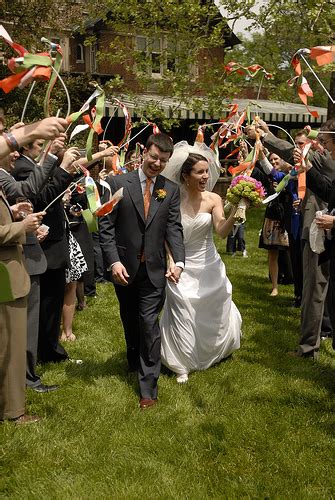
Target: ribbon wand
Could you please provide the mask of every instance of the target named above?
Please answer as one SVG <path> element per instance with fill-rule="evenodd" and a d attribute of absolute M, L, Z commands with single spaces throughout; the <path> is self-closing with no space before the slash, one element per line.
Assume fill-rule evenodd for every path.
<path fill-rule="evenodd" d="M 123 148 L 127 145 L 132 141 L 139 135 L 147 128 L 152 125 L 149 123 L 134 136 L 121 145 L 119 149 L 121 150 Z"/>
<path fill-rule="evenodd" d="M 36 82 L 36 80 L 33 81 L 26 99 L 23 110 L 21 115 L 20 122 L 24 123 L 24 118 L 27 108 L 28 104 L 35 86 Z"/>
<path fill-rule="evenodd" d="M 43 211 L 45 211 L 45 212 L 59 199 L 70 189 L 71 192 L 75 189 L 76 185 L 80 182 L 85 178 L 85 175 L 81 177 L 76 181 L 72 183 L 62 192 L 47 205 L 47 207 L 45 207 Z"/>

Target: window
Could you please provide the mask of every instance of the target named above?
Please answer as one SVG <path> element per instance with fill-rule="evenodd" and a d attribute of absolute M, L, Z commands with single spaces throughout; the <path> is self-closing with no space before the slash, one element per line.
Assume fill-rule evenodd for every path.
<path fill-rule="evenodd" d="M 97 71 L 97 59 L 96 55 L 97 49 L 97 45 L 94 43 L 93 42 L 90 46 L 90 72 L 92 73 L 96 73 Z"/>
<path fill-rule="evenodd" d="M 84 61 L 84 48 L 82 44 L 80 43 L 78 43 L 76 47 L 76 62 L 79 63 L 83 63 Z"/>
<path fill-rule="evenodd" d="M 158 38 L 158 39 L 151 40 L 151 42 L 149 42 L 149 50 L 151 54 L 151 72 L 152 76 L 160 76 L 163 74 L 164 70 L 163 60 L 162 53 L 162 40 Z"/>
<path fill-rule="evenodd" d="M 176 69 L 176 61 L 175 48 L 172 44 L 168 44 L 165 36 L 152 39 L 142 36 L 136 36 L 136 48 L 139 54 L 138 61 L 138 68 L 152 76 L 154 78 L 161 78 L 166 70 L 175 71 Z"/>

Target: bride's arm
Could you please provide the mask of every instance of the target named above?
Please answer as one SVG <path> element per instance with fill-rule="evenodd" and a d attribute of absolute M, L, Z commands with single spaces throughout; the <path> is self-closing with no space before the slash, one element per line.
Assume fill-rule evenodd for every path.
<path fill-rule="evenodd" d="M 234 223 L 234 216 L 236 211 L 236 207 L 233 207 L 227 219 L 224 218 L 223 202 L 220 196 L 215 193 L 211 193 L 212 201 L 213 199 L 214 205 L 212 211 L 212 216 L 214 228 L 220 237 L 226 238 L 231 231 L 233 227 Z"/>

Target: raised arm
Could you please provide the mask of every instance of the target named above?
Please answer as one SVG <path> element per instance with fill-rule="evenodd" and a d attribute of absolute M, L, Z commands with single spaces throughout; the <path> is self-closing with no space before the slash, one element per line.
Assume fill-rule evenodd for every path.
<path fill-rule="evenodd" d="M 0 159 L 6 156 L 12 152 L 20 149 L 24 145 L 28 144 L 39 138 L 42 139 L 51 140 L 59 136 L 63 132 L 64 132 L 68 124 L 66 120 L 61 118 L 50 117 L 35 123 L 15 129 L 8 133 L 4 133 L 0 138 Z"/>
<path fill-rule="evenodd" d="M 223 238 L 226 238 L 231 231 L 233 227 L 234 223 L 234 216 L 236 211 L 236 207 L 234 207 L 226 220 L 224 216 L 223 203 L 221 197 L 215 193 L 211 193 L 211 197 L 214 205 L 213 204 L 212 215 L 214 228 L 218 235 Z"/>

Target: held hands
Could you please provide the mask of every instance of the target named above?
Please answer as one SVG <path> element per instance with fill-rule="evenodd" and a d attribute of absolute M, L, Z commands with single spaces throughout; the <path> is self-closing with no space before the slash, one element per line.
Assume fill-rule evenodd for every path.
<path fill-rule="evenodd" d="M 261 138 L 263 137 L 270 132 L 266 122 L 263 121 L 259 119 L 258 120 L 255 124 L 247 126 L 245 129 L 245 132 L 248 138 L 254 140 L 256 139 L 256 132 L 258 132 Z"/>
<path fill-rule="evenodd" d="M 326 230 L 331 229 L 334 227 L 335 217 L 331 215 L 325 214 L 322 215 L 315 218 L 316 223 L 319 228 L 324 229 Z"/>
<path fill-rule="evenodd" d="M 170 264 L 166 274 L 165 275 L 166 278 L 171 282 L 175 284 L 178 284 L 183 269 L 175 265 L 174 262 L 170 262 Z"/>
<path fill-rule="evenodd" d="M 126 269 L 121 262 L 116 262 L 113 266 L 111 270 L 111 276 L 114 283 L 118 285 L 127 286 L 128 282 L 127 278 L 129 278 L 129 274 L 128 274 Z"/>

